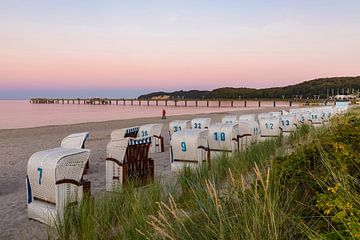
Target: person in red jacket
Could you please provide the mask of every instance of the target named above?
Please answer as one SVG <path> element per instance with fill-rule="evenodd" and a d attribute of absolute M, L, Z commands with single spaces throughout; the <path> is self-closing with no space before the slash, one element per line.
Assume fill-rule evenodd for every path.
<path fill-rule="evenodd" d="M 166 119 L 166 112 L 164 108 L 162 111 L 162 118 L 163 120 Z"/>

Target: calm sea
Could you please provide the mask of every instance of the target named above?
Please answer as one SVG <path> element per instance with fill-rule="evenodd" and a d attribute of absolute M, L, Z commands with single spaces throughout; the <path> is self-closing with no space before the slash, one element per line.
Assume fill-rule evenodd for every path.
<path fill-rule="evenodd" d="M 240 104 L 234 108 L 223 107 L 219 108 L 217 102 L 212 102 L 209 107 L 203 106 L 195 108 L 197 107 L 153 106 L 138 106 L 104 105 L 53 104 L 30 104 L 29 101 L 21 100 L 0 100 L 0 129 L 6 129 L 23 128 L 53 125 L 58 125 L 79 123 L 88 122 L 99 122 L 101 121 L 140 118 L 161 116 L 162 109 L 166 109 L 168 115 L 177 115 L 203 113 L 227 111 L 235 110 L 241 108 Z"/>

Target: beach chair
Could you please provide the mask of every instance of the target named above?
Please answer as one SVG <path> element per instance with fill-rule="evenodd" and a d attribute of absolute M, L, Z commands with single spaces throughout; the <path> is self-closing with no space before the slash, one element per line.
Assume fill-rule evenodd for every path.
<path fill-rule="evenodd" d="M 212 158 L 216 157 L 224 153 L 231 153 L 239 151 L 239 140 L 240 138 L 238 132 L 238 124 L 234 123 L 214 123 L 209 128 L 208 140 L 209 150 Z"/>
<path fill-rule="evenodd" d="M 130 181 L 135 181 L 136 184 L 145 185 L 150 180 L 154 180 L 154 161 L 150 158 L 148 156 L 152 138 L 150 137 L 139 139 L 130 138 L 116 139 L 111 139 L 107 147 L 106 154 L 107 152 L 106 165 L 106 191 L 122 190 L 122 186 Z"/>
<path fill-rule="evenodd" d="M 309 120 L 311 119 L 310 112 L 308 111 L 304 111 L 300 112 L 301 111 L 294 113 L 291 114 L 295 114 L 296 117 L 299 124 L 311 124 L 311 122 Z"/>
<path fill-rule="evenodd" d="M 259 140 L 260 134 L 260 128 L 258 122 L 254 120 L 248 120 L 246 121 L 240 121 L 238 122 L 238 126 L 239 142 L 238 140 L 239 146 L 239 151 L 242 151 L 246 149 L 250 144 L 255 143 Z"/>
<path fill-rule="evenodd" d="M 329 124 L 331 118 L 335 113 L 334 108 L 326 108 L 328 109 L 323 109 L 321 112 L 323 120 L 323 124 L 325 125 Z"/>
<path fill-rule="evenodd" d="M 255 114 L 243 114 L 245 115 L 240 115 L 238 119 L 238 121 L 255 121 L 256 119 L 256 118 Z"/>
<path fill-rule="evenodd" d="M 206 129 L 210 127 L 211 119 L 212 118 L 196 118 L 192 120 L 191 123 L 193 129 Z"/>
<path fill-rule="evenodd" d="M 259 140 L 262 141 L 271 138 L 276 138 L 282 135 L 282 129 L 280 123 L 280 118 L 276 117 L 271 117 L 273 118 L 263 118 L 259 119 L 260 135 L 260 136 Z"/>
<path fill-rule="evenodd" d="M 310 121 L 312 126 L 315 127 L 319 127 L 323 125 L 323 119 L 321 111 L 318 109 L 313 109 L 310 114 L 310 118 L 309 122 Z"/>
<path fill-rule="evenodd" d="M 35 153 L 30 158 L 27 165 L 27 171 L 26 184 L 28 217 L 51 226 L 54 226 L 58 220 L 63 221 L 64 210 L 66 205 L 72 203 L 80 202 L 85 194 L 90 194 L 90 182 L 83 180 L 85 166 L 88 161 L 90 154 L 90 150 L 85 149 L 67 148 L 56 148 Z"/>
<path fill-rule="evenodd" d="M 139 127 L 139 131 L 137 137 L 138 138 L 152 137 L 151 138 L 150 153 L 158 153 L 163 152 L 165 151 L 164 146 L 164 139 L 161 135 L 163 124 L 147 124 Z"/>
<path fill-rule="evenodd" d="M 87 132 L 81 132 L 83 133 L 78 133 L 72 134 L 64 138 L 61 143 L 61 147 L 64 148 L 69 148 L 84 149 L 85 147 L 85 143 L 88 139 L 89 137 L 89 133 Z M 85 169 L 86 169 L 84 173 L 85 174 L 89 173 L 88 172 L 89 166 L 89 160 L 86 164 Z"/>
<path fill-rule="evenodd" d="M 177 171 L 185 166 L 195 167 L 196 166 L 203 163 L 208 163 L 210 166 L 210 152 L 208 148 L 208 138 L 209 130 L 203 129 L 184 129 L 184 130 L 173 133 L 170 143 L 170 151 L 171 167 L 171 171 Z"/>
<path fill-rule="evenodd" d="M 296 130 L 299 124 L 299 123 L 295 114 L 289 114 L 285 115 L 282 115 L 280 118 L 282 132 L 284 136 L 288 136 Z"/>
<path fill-rule="evenodd" d="M 280 111 L 276 112 L 271 112 L 269 113 L 271 117 L 276 118 L 277 118 L 283 115 L 283 111 Z"/>
<path fill-rule="evenodd" d="M 89 138 L 89 134 L 88 132 L 84 132 L 82 133 L 78 133 L 72 134 L 64 138 L 61 143 L 61 147 L 64 148 L 71 148 L 84 149 L 86 140 Z"/>
<path fill-rule="evenodd" d="M 174 120 L 169 123 L 169 135 L 171 140 L 171 135 L 176 132 L 185 129 L 191 129 L 191 121 L 189 120 Z"/>
<path fill-rule="evenodd" d="M 238 116 L 236 115 L 226 115 L 228 116 L 224 116 L 222 119 L 222 123 L 236 123 L 238 120 Z"/>

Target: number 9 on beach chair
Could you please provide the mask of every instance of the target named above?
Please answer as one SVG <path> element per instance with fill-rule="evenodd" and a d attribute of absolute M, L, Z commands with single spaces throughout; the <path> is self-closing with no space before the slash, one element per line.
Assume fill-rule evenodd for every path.
<path fill-rule="evenodd" d="M 184 130 L 173 133 L 170 143 L 170 151 L 171 167 L 171 171 L 176 171 L 187 165 L 192 167 L 207 162 L 210 164 L 210 153 L 208 150 L 208 139 L 207 141 L 209 131 L 204 129 L 184 129 Z"/>
<path fill-rule="evenodd" d="M 206 129 L 210 127 L 211 119 L 212 118 L 196 118 L 192 120 L 191 123 L 193 129 Z"/>
<path fill-rule="evenodd" d="M 275 138 L 281 136 L 282 132 L 282 130 L 280 126 L 280 118 L 274 117 L 272 118 L 260 118 L 259 121 L 260 132 L 260 136 L 259 140 L 264 140 L 270 138 Z"/>
<path fill-rule="evenodd" d="M 30 158 L 28 162 L 27 169 L 26 187 L 27 191 L 27 200 L 28 214 L 29 218 L 33 219 L 52 226 L 55 224 L 58 219 L 62 220 L 66 204 L 73 203 L 81 201 L 84 193 L 90 193 L 90 182 L 83 180 L 84 169 L 90 154 L 90 150 L 85 149 L 65 148 L 56 148 L 35 153 Z"/>
<path fill-rule="evenodd" d="M 107 146 L 106 171 L 106 191 L 113 191 L 117 189 L 121 189 L 123 185 L 132 180 L 143 185 L 149 180 L 153 180 L 154 176 L 154 161 L 150 158 L 148 156 L 152 138 L 147 136 L 146 138 L 139 138 L 135 139 L 131 138 L 127 138 L 111 140 Z"/>
<path fill-rule="evenodd" d="M 161 135 L 163 124 L 147 124 L 139 127 L 139 130 L 137 138 L 142 138 L 151 137 L 151 141 L 150 150 L 151 153 L 155 153 L 164 152 L 164 139 Z"/>

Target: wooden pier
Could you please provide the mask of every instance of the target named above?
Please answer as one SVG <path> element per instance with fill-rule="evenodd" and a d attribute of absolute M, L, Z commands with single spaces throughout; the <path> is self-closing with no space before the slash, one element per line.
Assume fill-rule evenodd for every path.
<path fill-rule="evenodd" d="M 296 104 L 299 106 L 304 104 L 300 102 L 294 102 L 291 100 L 231 100 L 227 99 L 223 100 L 156 100 L 128 99 L 120 98 L 122 99 L 104 98 L 90 98 L 86 99 L 80 98 L 32 98 L 29 103 L 36 104 L 61 104 L 96 105 L 109 105 L 132 106 L 161 106 L 165 107 L 169 106 L 180 107 L 227 107 L 231 108 L 262 107 L 290 107 Z"/>

